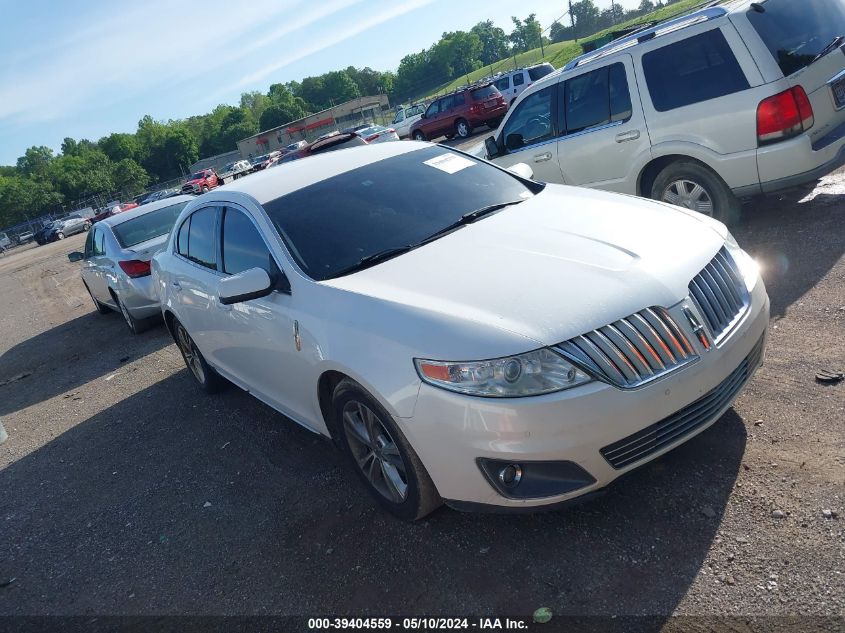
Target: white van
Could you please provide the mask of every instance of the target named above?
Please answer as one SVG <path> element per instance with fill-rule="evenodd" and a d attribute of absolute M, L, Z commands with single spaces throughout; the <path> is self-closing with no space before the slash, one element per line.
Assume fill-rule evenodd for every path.
<path fill-rule="evenodd" d="M 405 138 L 409 136 L 412 125 L 420 119 L 426 108 L 426 104 L 421 103 L 408 106 L 400 106 L 397 110 L 394 119 L 391 124 L 399 138 Z"/>
<path fill-rule="evenodd" d="M 534 83 L 546 76 L 554 72 L 554 67 L 549 63 L 544 63 L 525 68 L 520 68 L 504 74 L 498 75 L 493 78 L 493 83 L 504 97 L 509 104 L 512 104 L 520 94 Z"/>

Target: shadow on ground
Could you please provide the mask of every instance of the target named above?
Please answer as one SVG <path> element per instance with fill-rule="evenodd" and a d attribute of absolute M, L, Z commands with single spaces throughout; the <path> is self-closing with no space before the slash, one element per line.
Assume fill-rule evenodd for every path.
<path fill-rule="evenodd" d="M 654 464 L 629 476 L 602 498 L 566 512 L 515 516 L 463 514 L 443 508 L 419 524 L 402 524 L 378 510 L 330 443 L 300 429 L 235 387 L 213 397 L 201 397 L 184 369 L 85 421 L 0 472 L 0 524 L 0 577 L 17 579 L 0 591 L 0 612 L 7 614 L 233 613 L 330 614 L 445 614 L 466 613 L 529 614 L 542 605 L 560 614 L 630 613 L 669 614 L 684 596 L 711 545 L 743 456 L 746 440 L 743 422 L 731 410 L 712 428 Z"/>

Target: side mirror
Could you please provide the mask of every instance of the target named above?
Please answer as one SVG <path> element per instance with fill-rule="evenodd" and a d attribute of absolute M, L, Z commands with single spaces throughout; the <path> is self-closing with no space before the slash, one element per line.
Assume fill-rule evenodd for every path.
<path fill-rule="evenodd" d="M 511 150 L 515 150 L 520 149 L 524 146 L 524 140 L 522 134 L 515 133 L 509 134 L 506 138 L 506 145 L 507 149 Z"/>
<path fill-rule="evenodd" d="M 421 119 L 425 119 L 427 118 L 426 113 L 427 112 L 423 112 L 420 116 Z"/>
<path fill-rule="evenodd" d="M 84 254 L 80 252 L 71 252 L 67 256 L 70 262 L 75 263 L 83 260 L 84 258 Z"/>
<path fill-rule="evenodd" d="M 238 274 L 223 278 L 218 283 L 218 296 L 221 303 L 227 305 L 248 301 L 269 295 L 273 290 L 273 284 L 267 272 L 261 268 L 253 268 Z"/>
<path fill-rule="evenodd" d="M 488 159 L 492 159 L 498 157 L 500 154 L 498 145 L 496 141 L 495 137 L 491 136 L 486 138 L 484 142 L 487 156 Z"/>
<path fill-rule="evenodd" d="M 509 167 L 508 171 L 524 179 L 532 180 L 534 175 L 533 170 L 528 164 L 524 163 L 518 163 Z"/>

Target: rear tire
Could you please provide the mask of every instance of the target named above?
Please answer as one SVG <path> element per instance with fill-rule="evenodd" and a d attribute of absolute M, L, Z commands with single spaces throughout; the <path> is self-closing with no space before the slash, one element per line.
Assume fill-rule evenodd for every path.
<path fill-rule="evenodd" d="M 472 133 L 472 126 L 464 119 L 458 119 L 455 124 L 455 132 L 457 136 L 463 139 L 468 138 Z"/>
<path fill-rule="evenodd" d="M 172 326 L 173 336 L 189 371 L 202 390 L 209 394 L 214 394 L 221 390 L 225 384 L 224 380 L 214 369 L 209 366 L 182 324 L 177 319 L 173 317 Z"/>
<path fill-rule="evenodd" d="M 336 422 L 335 430 L 342 448 L 352 462 L 352 466 L 371 494 L 388 512 L 406 521 L 415 521 L 429 514 L 443 503 L 424 466 L 388 412 L 359 385 L 350 379 L 344 379 L 335 388 L 332 400 L 332 407 Z"/>
<path fill-rule="evenodd" d="M 419 130 L 418 130 L 414 132 L 413 136 L 414 140 L 419 141 L 425 141 L 427 140 L 423 132 Z"/>
<path fill-rule="evenodd" d="M 741 204 L 721 178 L 714 172 L 698 162 L 681 160 L 669 164 L 658 174 L 652 186 L 651 198 L 659 200 L 708 215 L 728 225 L 738 223 L 741 211 Z"/>
<path fill-rule="evenodd" d="M 92 226 L 90 222 L 85 222 L 83 226 L 83 232 L 87 232 L 91 227 Z"/>

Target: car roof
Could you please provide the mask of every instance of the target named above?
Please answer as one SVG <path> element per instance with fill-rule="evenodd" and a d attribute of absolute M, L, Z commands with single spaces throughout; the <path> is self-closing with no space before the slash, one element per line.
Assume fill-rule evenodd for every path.
<path fill-rule="evenodd" d="M 584 66 L 624 51 L 629 51 L 633 47 L 648 43 L 670 33 L 698 24 L 726 16 L 731 12 L 735 12 L 751 4 L 751 0 L 735 0 L 726 3 L 722 0 L 712 0 L 704 3 L 696 10 L 681 13 L 675 17 L 662 21 L 612 41 L 596 50 L 584 54 L 571 60 L 560 70 L 547 76 L 558 76 L 563 72 Z"/>
<path fill-rule="evenodd" d="M 194 200 L 196 196 L 188 195 L 180 195 L 167 198 L 137 207 L 130 210 L 109 217 L 104 219 L 100 223 L 108 226 L 113 227 L 127 221 L 146 214 L 150 212 L 184 202 L 188 202 Z"/>
<path fill-rule="evenodd" d="M 429 143 L 409 141 L 400 143 L 384 143 L 358 146 L 320 154 L 282 164 L 273 169 L 262 171 L 217 188 L 202 196 L 205 199 L 213 199 L 228 192 L 241 192 L 254 198 L 259 204 L 263 204 L 323 180 L 389 158 L 433 146 Z"/>

